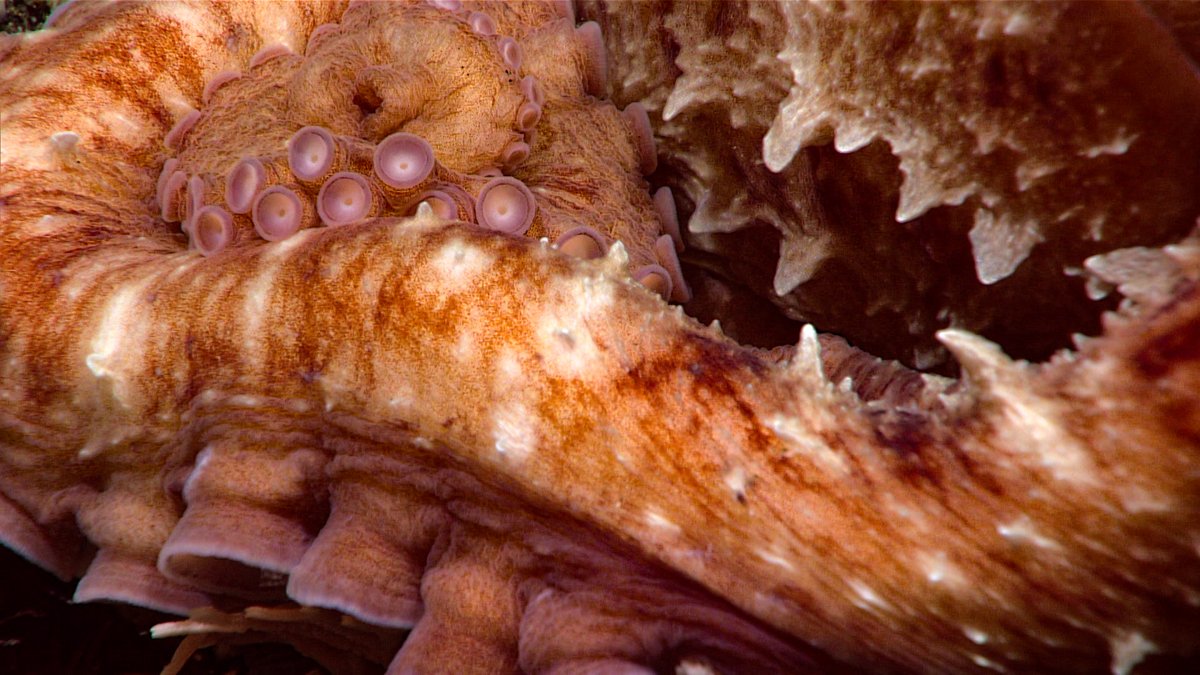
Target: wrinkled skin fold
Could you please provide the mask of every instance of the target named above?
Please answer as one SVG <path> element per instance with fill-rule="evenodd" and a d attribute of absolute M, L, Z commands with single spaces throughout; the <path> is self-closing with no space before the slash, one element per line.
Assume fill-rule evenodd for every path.
<path fill-rule="evenodd" d="M 38 565 L 80 583 L 76 599 L 117 601 L 192 617 L 159 631 L 215 641 L 224 633 L 289 641 L 336 670 L 387 666 L 390 672 L 672 672 L 681 663 L 718 672 L 1134 672 L 1139 663 L 1194 663 L 1200 644 L 1200 253 L 1194 238 L 1155 251 L 1156 291 L 1105 319 L 1102 336 L 1039 365 L 1011 360 L 999 346 L 961 329 L 937 333 L 964 373 L 958 382 L 920 376 L 804 328 L 795 347 L 772 353 L 742 345 L 671 306 L 633 273 L 655 263 L 655 206 L 638 170 L 650 168 L 638 120 L 588 157 L 564 130 L 575 119 L 616 126 L 622 115 L 587 93 L 597 77 L 587 32 L 543 6 L 517 18 L 488 6 L 498 26 L 525 39 L 525 66 L 546 84 L 547 102 L 526 162 L 504 167 L 541 197 L 534 235 L 549 237 L 584 226 L 621 241 L 597 257 L 568 255 L 547 240 L 499 233 L 422 207 L 346 225 L 306 228 L 281 241 L 238 240 L 214 255 L 201 255 L 162 213 L 155 187 L 170 152 L 163 139 L 223 69 L 245 69 L 260 48 L 279 42 L 300 56 L 316 27 L 352 16 L 345 3 L 172 3 L 73 6 L 46 32 L 0 42 L 0 159 L 0 540 Z M 463 146 L 488 157 L 444 156 L 466 175 L 512 154 L 511 128 L 464 139 L 417 115 L 403 129 L 425 128 L 435 149 Z M 449 22 L 483 36 L 469 6 Z M 496 96 L 516 115 L 515 77 Z M 599 175 L 629 181 L 608 192 L 586 179 Z"/>

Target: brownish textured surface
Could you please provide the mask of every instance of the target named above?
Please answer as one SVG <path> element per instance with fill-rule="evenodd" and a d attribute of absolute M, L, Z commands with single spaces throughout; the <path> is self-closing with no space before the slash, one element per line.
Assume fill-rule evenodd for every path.
<path fill-rule="evenodd" d="M 945 373 L 954 366 L 933 335 L 947 326 L 968 329 L 1002 345 L 1011 356 L 1039 361 L 1070 344 L 1071 334 L 1098 335 L 1101 314 L 1115 306 L 1114 299 L 1089 299 L 1081 269 L 1086 257 L 1133 245 L 1158 246 L 1188 234 L 1200 205 L 1197 165 L 1186 158 L 1200 150 L 1200 124 L 1193 112 L 1200 96 L 1186 53 L 1195 42 L 1195 3 L 1152 3 L 1168 20 L 1169 31 L 1138 3 L 890 3 L 582 2 L 582 15 L 602 22 L 613 53 L 612 97 L 618 101 L 641 100 L 651 110 L 664 158 L 656 178 L 676 186 L 693 233 L 689 260 L 767 298 L 793 320 L 811 322 L 874 354 Z"/>

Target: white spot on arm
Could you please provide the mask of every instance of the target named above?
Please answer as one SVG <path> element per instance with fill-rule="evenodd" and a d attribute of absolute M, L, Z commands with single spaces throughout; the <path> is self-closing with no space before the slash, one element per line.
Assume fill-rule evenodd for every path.
<path fill-rule="evenodd" d="M 90 343 L 91 351 L 85 358 L 85 365 L 96 378 L 108 378 L 112 380 L 112 392 L 118 401 L 124 402 L 124 386 L 121 380 L 120 363 L 124 355 L 141 352 L 129 333 L 146 324 L 135 315 L 144 284 L 129 284 L 114 293 L 109 303 L 105 306 L 99 328 Z"/>
<path fill-rule="evenodd" d="M 1131 632 L 1110 639 L 1111 658 L 1110 669 L 1112 675 L 1127 675 L 1148 655 L 1158 651 L 1157 645 L 1149 641 L 1139 632 Z"/>
<path fill-rule="evenodd" d="M 274 282 L 275 273 L 277 266 L 272 264 L 262 265 L 262 271 L 250 282 L 244 296 L 243 311 L 241 330 L 246 339 L 246 346 L 252 358 L 258 351 L 260 331 L 263 318 L 266 314 L 266 308 Z"/>
<path fill-rule="evenodd" d="M 989 640 L 989 637 L 987 633 L 981 630 L 966 625 L 963 629 L 964 635 L 974 643 L 978 645 L 986 644 Z"/>
<path fill-rule="evenodd" d="M 73 153 L 81 137 L 77 133 L 70 131 L 60 131 L 51 135 L 50 142 L 55 151 L 63 155 L 67 155 Z"/>
<path fill-rule="evenodd" d="M 765 562 L 776 566 L 788 571 L 794 571 L 794 565 L 784 557 L 778 553 L 769 551 L 764 549 L 759 549 L 755 551 L 757 556 Z"/>
<path fill-rule="evenodd" d="M 433 263 L 439 278 L 442 290 L 450 292 L 462 292 L 477 283 L 477 277 L 490 268 L 493 262 L 492 256 L 484 250 L 461 239 L 454 239 L 442 247 L 434 256 Z"/>
<path fill-rule="evenodd" d="M 498 455 L 520 463 L 537 449 L 538 436 L 533 417 L 522 403 L 508 403 L 500 405 L 493 418 L 494 447 Z"/>
<path fill-rule="evenodd" d="M 972 661 L 977 665 L 981 667 L 986 668 L 1000 672 L 1005 672 L 1005 668 L 999 664 L 979 654 L 973 654 L 971 657 Z"/>
<path fill-rule="evenodd" d="M 735 498 L 739 500 L 744 500 L 749 480 L 745 470 L 741 465 L 733 467 L 724 473 L 723 479 L 726 485 L 732 492 Z"/>
<path fill-rule="evenodd" d="M 785 452 L 785 456 L 803 456 L 811 459 L 840 476 L 848 475 L 850 470 L 845 458 L 805 427 L 800 419 L 781 415 L 775 415 L 767 420 L 767 425 L 785 445 L 789 446 Z"/>
<path fill-rule="evenodd" d="M 962 576 L 957 567 L 948 561 L 946 553 L 941 551 L 932 554 L 924 553 L 918 553 L 918 560 L 921 567 L 924 571 L 929 582 L 935 584 L 945 583 L 958 585 L 962 583 Z"/>
<path fill-rule="evenodd" d="M 1033 525 L 1032 521 L 1027 516 L 1023 515 L 1009 523 L 997 525 L 997 532 L 1008 541 L 1015 544 L 1031 543 L 1038 547 L 1051 550 L 1056 550 L 1062 548 L 1057 542 L 1039 533 Z"/>
<path fill-rule="evenodd" d="M 645 512 L 645 521 L 651 526 L 659 530 L 664 531 L 672 535 L 679 535 L 682 531 L 681 527 L 659 512 L 653 509 L 647 509 Z"/>
<path fill-rule="evenodd" d="M 852 600 L 853 604 L 862 609 L 868 609 L 868 606 L 883 609 L 887 609 L 890 607 L 888 603 L 882 599 L 874 589 L 861 580 L 851 579 L 847 582 L 858 597 L 858 600 Z"/>

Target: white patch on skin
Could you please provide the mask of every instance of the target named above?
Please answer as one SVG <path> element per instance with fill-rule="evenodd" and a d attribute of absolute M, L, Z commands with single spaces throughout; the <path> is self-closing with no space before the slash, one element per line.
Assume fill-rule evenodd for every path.
<path fill-rule="evenodd" d="M 592 337 L 590 329 L 583 322 L 569 320 L 565 323 L 560 317 L 547 312 L 539 318 L 536 334 L 539 339 L 538 352 L 544 356 L 547 369 L 551 372 L 562 377 L 582 379 L 598 370 L 602 360 L 602 356 L 598 347 Z"/>
<path fill-rule="evenodd" d="M 297 44 L 296 31 L 289 20 L 289 14 L 284 12 L 267 12 L 258 25 L 259 31 L 263 36 L 265 46 L 277 43 L 285 45 L 294 52 L 303 49 L 303 43 Z"/>
<path fill-rule="evenodd" d="M 471 362 L 477 358 L 476 347 L 476 342 L 473 332 L 465 328 L 459 334 L 454 347 L 454 355 L 457 360 L 466 363 Z"/>
<path fill-rule="evenodd" d="M 1013 543 L 1020 543 L 1029 542 L 1041 548 L 1058 551 L 1061 547 L 1057 542 L 1038 533 L 1027 516 L 1022 516 L 1010 523 L 998 525 L 996 529 L 1001 536 Z"/>
<path fill-rule="evenodd" d="M 243 305 L 242 331 L 246 339 L 247 351 L 251 354 L 259 353 L 259 338 L 262 332 L 261 327 L 263 318 L 267 315 L 266 308 L 274 283 L 277 267 L 273 265 L 261 265 L 261 272 L 248 283 Z"/>
<path fill-rule="evenodd" d="M 779 554 L 770 552 L 762 549 L 754 551 L 758 557 L 764 561 L 788 571 L 794 571 L 795 567 L 791 562 Z"/>
<path fill-rule="evenodd" d="M 154 87 L 156 94 L 175 120 L 194 108 L 189 100 L 178 87 L 173 79 L 167 78 L 160 78 L 155 81 Z M 164 129 L 161 133 L 165 134 L 168 129 Z"/>
<path fill-rule="evenodd" d="M 106 109 L 100 113 L 97 120 L 105 129 L 104 135 L 113 137 L 131 146 L 136 146 L 146 136 L 151 133 L 146 124 L 130 117 L 119 110 Z"/>
<path fill-rule="evenodd" d="M 919 564 L 925 572 L 927 580 L 934 585 L 944 583 L 952 585 L 961 585 L 962 577 L 958 569 L 946 559 L 946 553 L 940 551 L 933 554 L 918 554 Z"/>
<path fill-rule="evenodd" d="M 287 254 L 291 253 L 294 249 L 303 244 L 309 239 L 317 235 L 319 228 L 311 228 L 302 230 L 283 240 L 275 242 L 265 242 L 264 251 L 264 257 L 280 256 L 281 258 Z"/>
<path fill-rule="evenodd" d="M 744 499 L 749 480 L 744 468 L 741 465 L 733 467 L 724 473 L 723 479 L 726 485 L 733 493 L 736 499 Z"/>
<path fill-rule="evenodd" d="M 53 150 L 61 155 L 70 155 L 74 152 L 80 139 L 80 135 L 72 131 L 62 131 L 54 133 L 50 137 L 50 143 Z"/>
<path fill-rule="evenodd" d="M 195 27 L 196 35 L 204 34 L 199 26 L 206 26 L 210 24 L 206 13 L 202 13 L 195 8 L 184 3 L 158 3 L 155 7 L 156 13 L 160 16 L 177 20 L 182 26 Z"/>
<path fill-rule="evenodd" d="M 675 675 L 716 675 L 716 673 L 709 664 L 701 662 L 692 661 L 685 658 L 676 666 Z"/>
<path fill-rule="evenodd" d="M 1006 671 L 1002 666 L 979 654 L 973 654 L 971 657 L 973 662 L 977 665 L 981 667 L 987 668 L 1001 672 Z"/>
<path fill-rule="evenodd" d="M 1119 155 L 1124 154 L 1138 137 L 1138 134 L 1126 134 L 1123 128 L 1117 135 L 1110 139 L 1108 143 L 1094 146 L 1085 150 L 1082 154 L 1089 158 L 1095 158 L 1104 155 Z"/>
<path fill-rule="evenodd" d="M 512 386 L 518 385 L 522 379 L 523 373 L 522 368 L 518 359 L 512 350 L 506 349 L 499 354 L 496 360 L 496 370 L 501 379 L 497 383 L 497 389 L 505 389 Z"/>
<path fill-rule="evenodd" d="M 591 326 L 602 326 L 607 324 L 607 313 L 611 310 L 614 300 L 612 282 L 589 275 L 570 277 L 556 288 L 556 295 L 563 299 L 549 304 L 549 309 L 537 318 L 538 351 L 545 357 L 547 368 L 559 376 L 581 379 L 600 374 L 604 356 L 594 339 Z"/>
<path fill-rule="evenodd" d="M 146 282 L 128 284 L 113 294 L 112 299 L 104 309 L 99 328 L 90 343 L 91 351 L 85 358 L 85 364 L 96 378 L 107 378 L 111 380 L 113 397 L 120 403 L 126 404 L 125 387 L 120 370 L 120 360 L 127 354 L 140 354 L 141 350 L 133 343 L 136 337 L 129 334 L 139 326 L 144 330 L 146 322 L 138 320 L 137 312 Z"/>
<path fill-rule="evenodd" d="M 533 417 L 523 404 L 519 403 L 501 404 L 493 419 L 494 446 L 497 453 L 503 457 L 519 462 L 524 460 L 537 449 L 538 436 Z"/>
<path fill-rule="evenodd" d="M 1119 499 L 1123 508 L 1130 514 L 1147 513 L 1163 513 L 1171 511 L 1173 507 L 1173 502 L 1169 497 L 1157 493 L 1140 485 L 1132 484 L 1123 484 L 1117 487 Z"/>
<path fill-rule="evenodd" d="M 364 297 L 368 302 L 374 299 L 379 295 L 380 285 L 377 275 L 371 270 L 366 270 L 363 274 L 360 280 L 360 287 Z"/>
<path fill-rule="evenodd" d="M 679 535 L 682 531 L 681 527 L 660 513 L 652 509 L 647 509 L 644 516 L 647 523 L 654 528 L 665 531 L 673 535 Z"/>
<path fill-rule="evenodd" d="M 28 231 L 32 234 L 53 234 L 75 224 L 78 221 L 74 218 L 66 216 L 56 216 L 46 215 L 38 219 Z"/>
<path fill-rule="evenodd" d="M 967 626 L 962 629 L 965 636 L 974 643 L 978 645 L 986 644 L 989 640 L 989 635 L 984 631 L 968 626 Z"/>
<path fill-rule="evenodd" d="M 359 399 L 361 391 L 352 373 L 348 373 L 336 363 L 329 363 L 314 379 L 325 396 L 324 403 L 324 409 L 328 412 L 336 408 L 341 409 L 349 402 L 351 406 Z"/>
<path fill-rule="evenodd" d="M 840 476 L 849 475 L 849 466 L 844 457 L 835 451 L 806 429 L 799 419 L 776 414 L 767 420 L 767 425 L 783 443 L 789 446 L 784 454 L 788 457 L 800 455 L 811 459 Z"/>
<path fill-rule="evenodd" d="M 882 599 L 873 588 L 860 580 L 851 579 L 847 582 L 857 595 L 861 598 L 861 602 L 857 600 L 853 601 L 854 605 L 862 609 L 867 609 L 866 605 L 886 609 L 890 608 L 889 604 Z"/>
<path fill-rule="evenodd" d="M 435 255 L 433 260 L 439 279 L 440 290 L 444 292 L 463 292 L 478 283 L 478 277 L 491 267 L 494 260 L 492 256 L 483 249 L 456 238 L 444 246 Z"/>
<path fill-rule="evenodd" d="M 1128 675 L 1147 655 L 1158 652 L 1158 646 L 1148 640 L 1139 632 L 1133 632 L 1109 639 L 1111 654 L 1110 670 L 1113 675 Z"/>
<path fill-rule="evenodd" d="M 411 388 L 407 382 L 402 381 L 392 393 L 392 397 L 388 401 L 388 406 L 407 412 L 413 411 L 415 404 L 415 395 Z"/>
<path fill-rule="evenodd" d="M 234 406 L 252 408 L 257 407 L 261 404 L 261 400 L 258 397 L 250 395 L 239 394 L 230 397 L 227 401 L 229 405 Z"/>

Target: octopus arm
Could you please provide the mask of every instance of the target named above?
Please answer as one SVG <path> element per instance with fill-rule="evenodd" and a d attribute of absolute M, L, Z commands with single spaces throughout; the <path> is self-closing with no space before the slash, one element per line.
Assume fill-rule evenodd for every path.
<path fill-rule="evenodd" d="M 875 405 L 829 379 L 840 366 L 809 327 L 782 361 L 701 326 L 632 280 L 623 245 L 592 261 L 569 258 L 547 244 L 442 219 L 424 206 L 411 218 L 374 218 L 352 226 L 305 229 L 283 241 L 198 256 L 155 219 L 154 187 L 175 96 L 199 100 L 203 79 L 232 66 L 226 46 L 182 33 L 169 44 L 182 79 L 158 69 L 116 88 L 102 86 L 114 61 L 82 56 L 113 44 L 106 35 L 17 47 L 5 56 L 0 308 L 0 537 L 24 555 L 67 578 L 84 572 L 79 598 L 118 600 L 217 620 L 209 606 L 249 606 L 245 620 L 264 621 L 261 605 L 293 600 L 410 633 L 391 665 L 394 673 L 435 663 L 464 672 L 572 672 L 686 657 L 730 670 L 961 672 L 1068 664 L 1062 670 L 1126 669 L 1150 652 L 1194 654 L 1200 632 L 1200 472 L 1198 256 L 1177 250 L 1180 283 L 1169 301 L 1134 321 L 1118 321 L 1078 356 L 1031 367 L 969 332 L 940 334 L 967 374 L 955 387 L 925 381 L 897 404 Z M 200 9 L 184 4 L 89 7 L 63 16 L 62 32 L 103 11 L 109 31 L 180 31 L 180 11 L 200 36 L 263 35 L 297 46 L 340 5 L 231 5 Z M 289 618 L 269 628 L 320 651 L 322 642 L 352 644 L 335 631 L 313 636 Z M 69 115 L 47 115 L 74 95 Z"/>

